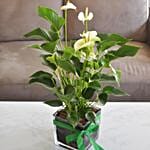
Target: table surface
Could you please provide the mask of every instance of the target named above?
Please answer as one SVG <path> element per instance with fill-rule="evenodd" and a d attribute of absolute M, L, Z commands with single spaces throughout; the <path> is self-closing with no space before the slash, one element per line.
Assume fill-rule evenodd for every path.
<path fill-rule="evenodd" d="M 54 145 L 52 120 L 53 120 L 52 114 L 56 111 L 57 108 L 53 108 L 46 105 L 41 102 L 0 102 L 0 149 L 3 150 L 65 150 Z M 150 150 L 150 103 L 126 103 L 123 102 L 119 103 L 107 103 L 102 109 L 102 117 L 100 130 L 100 136 L 97 142 L 103 146 L 107 150 Z"/>

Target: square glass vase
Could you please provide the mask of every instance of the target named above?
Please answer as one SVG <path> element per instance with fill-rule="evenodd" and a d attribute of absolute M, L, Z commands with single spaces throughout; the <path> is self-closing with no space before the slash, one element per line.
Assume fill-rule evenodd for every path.
<path fill-rule="evenodd" d="M 54 137 L 55 145 L 65 148 L 69 150 L 78 150 L 77 143 L 76 141 L 70 142 L 69 145 L 66 141 L 66 136 L 73 134 L 73 132 L 67 129 L 59 127 L 55 125 L 54 126 Z M 91 122 L 87 121 L 86 124 L 82 125 L 80 124 L 75 128 L 78 130 L 82 132 L 82 130 L 86 130 L 89 127 L 90 123 Z M 87 150 L 91 147 L 91 145 L 87 136 L 85 135 L 83 136 L 84 142 L 84 144 Z M 54 114 L 55 120 L 56 119 L 66 124 L 70 125 L 67 121 L 66 119 L 63 119 L 57 116 L 57 115 L 60 110 L 58 111 Z M 90 135 L 95 141 L 97 140 L 99 133 L 99 128 L 98 130 Z M 96 115 L 100 115 L 101 114 L 101 110 L 99 108 L 96 113 Z M 100 121 L 99 119 L 99 123 L 100 125 Z"/>

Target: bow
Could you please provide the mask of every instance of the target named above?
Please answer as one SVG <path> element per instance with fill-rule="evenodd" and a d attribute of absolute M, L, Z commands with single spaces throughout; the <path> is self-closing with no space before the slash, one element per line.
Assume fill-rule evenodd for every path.
<path fill-rule="evenodd" d="M 66 140 L 67 144 L 68 144 L 73 141 L 77 141 L 77 145 L 79 150 L 83 150 L 87 149 L 85 147 L 84 140 L 84 136 L 88 136 L 87 137 L 91 145 L 93 146 L 94 150 L 104 150 L 101 146 L 97 144 L 93 138 L 92 139 L 91 134 L 95 133 L 99 128 L 98 121 L 100 118 L 100 116 L 97 116 L 96 119 L 96 125 L 95 123 L 91 123 L 88 127 L 87 129 L 81 131 L 74 128 L 70 125 L 63 122 L 59 121 L 55 119 L 53 122 L 56 126 L 67 129 L 73 132 L 74 133 L 66 136 Z"/>

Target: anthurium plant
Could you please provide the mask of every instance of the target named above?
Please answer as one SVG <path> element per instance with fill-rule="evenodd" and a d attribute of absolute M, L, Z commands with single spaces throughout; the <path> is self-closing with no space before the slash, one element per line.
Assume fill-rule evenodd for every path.
<path fill-rule="evenodd" d="M 36 44 L 31 46 L 31 48 L 35 48 L 41 50 L 41 57 L 43 61 L 43 64 L 49 67 L 49 72 L 41 71 L 35 72 L 30 78 L 30 83 L 39 83 L 43 85 L 51 91 L 49 92 L 55 93 L 56 99 L 51 99 L 45 102 L 47 104 L 51 106 L 63 106 L 65 111 L 67 114 L 67 120 L 74 129 L 77 126 L 81 118 L 85 118 L 91 122 L 95 122 L 96 115 L 94 111 L 92 111 L 92 107 L 94 103 L 101 105 L 105 105 L 110 95 L 121 96 L 128 94 L 120 89 L 119 84 L 121 75 L 121 71 L 119 69 L 115 69 L 112 64 L 112 61 L 119 58 L 127 56 L 134 56 L 137 52 L 139 48 L 134 46 L 128 45 L 129 39 L 116 34 L 101 34 L 94 31 L 90 31 L 88 27 L 88 23 L 92 20 L 94 16 L 92 12 L 91 13 L 87 7 L 84 12 L 80 12 L 78 16 L 79 21 L 83 22 L 84 30 L 80 35 L 80 39 L 71 41 L 68 41 L 67 35 L 67 17 L 69 9 L 75 10 L 76 6 L 68 0 L 66 4 L 60 8 L 64 13 L 64 17 L 60 16 L 53 10 L 49 8 L 41 6 L 38 7 L 38 15 L 50 24 L 50 28 L 48 29 L 37 28 L 30 32 L 24 35 L 27 37 L 36 37 L 40 38 L 44 42 L 41 44 Z M 64 37 L 65 39 L 63 43 L 62 36 L 62 29 L 64 26 Z M 117 49 L 113 47 L 117 45 Z"/>
<path fill-rule="evenodd" d="M 88 31 L 88 22 L 93 19 L 93 13 L 88 11 L 87 7 L 84 12 L 79 12 L 78 19 L 82 22 L 85 27 L 84 31 L 80 34 L 81 38 L 76 41 L 72 43 L 67 41 L 67 14 L 69 9 L 76 9 L 75 5 L 68 1 L 66 5 L 62 6 L 61 8 L 65 13 L 65 18 L 59 15 L 53 10 L 46 7 L 40 6 L 38 8 L 38 15 L 48 22 L 50 24 L 50 28 L 46 30 L 41 28 L 37 28 L 30 32 L 24 35 L 27 37 L 38 37 L 44 42 L 40 45 L 36 44 L 31 46 L 31 48 L 35 48 L 41 50 L 41 57 L 43 60 L 43 64 L 50 68 L 49 72 L 41 71 L 34 73 L 31 77 L 30 83 L 39 83 L 43 85 L 56 95 L 57 99 L 47 101 L 46 103 L 52 106 L 64 106 L 65 109 L 68 115 L 67 117 L 69 122 L 75 127 L 79 123 L 80 118 L 85 117 L 91 121 L 93 121 L 95 116 L 94 112 L 91 111 L 91 105 L 95 102 L 103 105 L 107 102 L 109 95 L 114 95 L 118 96 L 127 95 L 119 87 L 119 83 L 121 74 L 120 70 L 114 68 L 111 63 L 114 60 L 121 57 L 130 56 L 134 56 L 137 52 L 139 48 L 134 46 L 129 45 L 126 43 L 130 40 L 128 39 L 116 34 L 99 34 L 95 31 Z M 65 26 L 65 45 L 61 38 L 61 31 L 63 26 Z M 113 82 L 116 83 L 117 87 L 109 84 Z M 117 45 L 118 49 L 114 51 L 113 47 Z M 103 72 L 107 69 L 107 73 Z M 107 86 L 104 84 L 107 83 Z"/>

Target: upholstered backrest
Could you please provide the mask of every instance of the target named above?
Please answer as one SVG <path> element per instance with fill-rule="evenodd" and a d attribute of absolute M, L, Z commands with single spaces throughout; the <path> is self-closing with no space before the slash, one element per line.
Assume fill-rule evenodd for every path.
<path fill-rule="evenodd" d="M 23 36 L 25 33 L 31 30 L 36 27 L 41 26 L 47 26 L 47 23 L 43 23 L 43 20 L 38 17 L 36 12 L 36 8 L 40 5 L 42 5 L 56 9 L 59 13 L 60 12 L 61 0 L 0 0 L 0 41 L 15 40 L 20 40 L 24 39 Z"/>
<path fill-rule="evenodd" d="M 148 29 L 148 43 L 150 46 L 150 16 L 149 14 L 148 27 L 147 25 Z"/>
<path fill-rule="evenodd" d="M 148 31 L 148 43 L 150 46 L 150 21 L 149 19 Z"/>
<path fill-rule="evenodd" d="M 83 27 L 82 23 L 77 20 L 77 14 L 79 11 L 84 10 L 84 8 L 88 6 L 90 10 L 90 11 L 94 12 L 94 16 L 95 15 L 93 20 L 90 24 L 90 29 L 93 30 L 97 30 L 98 32 L 109 33 L 118 33 L 127 37 L 140 41 L 145 41 L 147 36 L 146 25 L 148 18 L 148 12 L 149 14 L 148 5 L 148 0 L 72 0 L 77 7 L 78 7 L 77 12 L 71 12 L 68 19 L 69 21 L 68 26 L 69 24 L 69 36 L 71 39 L 74 38 L 78 38 L 79 33 L 83 31 Z"/>

